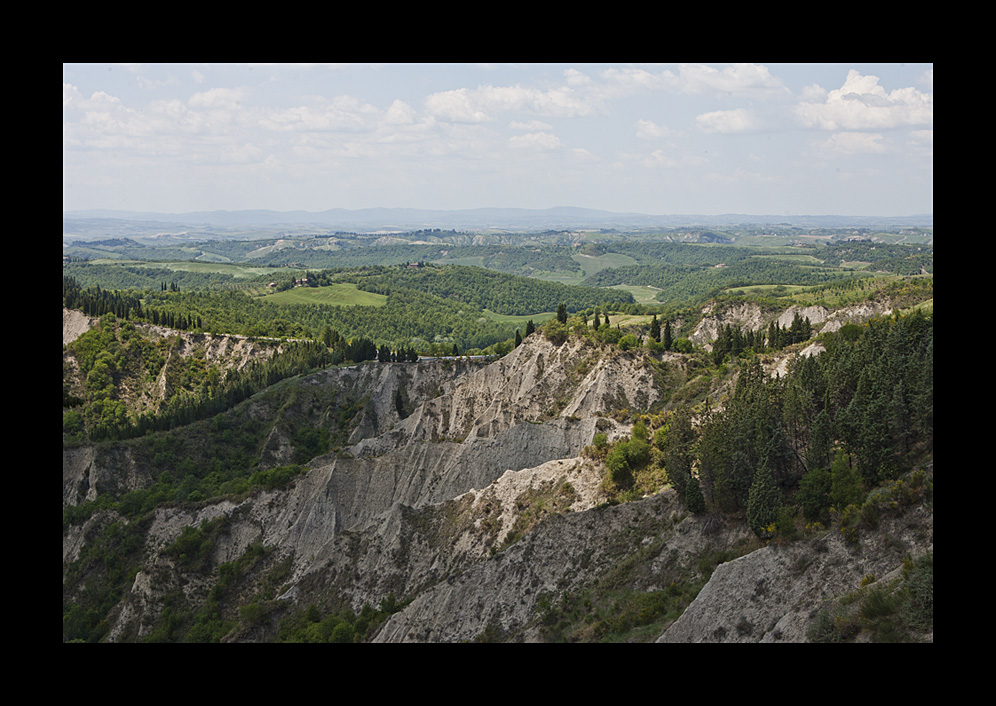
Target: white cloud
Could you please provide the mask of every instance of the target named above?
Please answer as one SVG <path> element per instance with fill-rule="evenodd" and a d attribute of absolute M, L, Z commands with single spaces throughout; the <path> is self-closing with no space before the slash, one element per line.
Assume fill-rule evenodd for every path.
<path fill-rule="evenodd" d="M 236 110 L 240 108 L 245 97 L 245 91 L 240 89 L 216 88 L 193 94 L 187 104 L 194 109 L 202 108 L 211 109 Z"/>
<path fill-rule="evenodd" d="M 845 155 L 890 155 L 872 162 L 883 174 L 902 160 L 908 171 L 894 177 L 898 184 L 914 170 L 929 177 L 932 166 L 932 72 L 922 67 L 882 67 L 880 79 L 855 72 L 834 92 L 817 85 L 819 73 L 800 66 L 768 68 L 757 64 L 590 67 L 558 69 L 501 64 L 485 77 L 476 66 L 348 66 L 333 71 L 280 64 L 273 67 L 236 65 L 155 65 L 115 72 L 84 65 L 65 65 L 63 93 L 64 182 L 64 200 L 109 204 L 126 192 L 139 201 L 167 200 L 198 184 L 197 200 L 223 208 L 253 202 L 322 209 L 334 198 L 353 206 L 384 202 L 426 205 L 440 198 L 465 200 L 523 198 L 559 204 L 586 198 L 598 182 L 598 199 L 610 200 L 615 189 L 631 204 L 637 192 L 659 209 L 658 196 L 670 187 L 692 195 L 707 170 L 737 176 L 745 185 L 759 162 L 770 175 L 796 167 L 801 131 L 770 129 L 787 120 L 828 131 L 811 148 L 805 167 Z M 719 153 L 713 134 L 760 133 L 758 141 L 746 137 Z M 114 175 L 117 191 L 84 191 Z M 726 210 L 711 192 L 704 208 Z M 887 124 L 909 127 L 902 136 L 889 131 Z M 880 84 L 916 87 L 887 92 Z M 798 116 L 784 105 L 798 100 Z"/>
<path fill-rule="evenodd" d="M 750 112 L 743 108 L 739 109 L 715 111 L 699 115 L 695 120 L 702 130 L 709 133 L 739 133 L 748 132 L 756 129 L 756 122 Z"/>
<path fill-rule="evenodd" d="M 932 96 L 911 87 L 898 89 L 888 92 L 879 84 L 879 78 L 871 75 L 863 75 L 855 70 L 850 70 L 842 88 L 827 92 L 824 100 L 812 100 L 813 91 L 808 91 L 806 101 L 797 105 L 796 114 L 805 126 L 831 130 L 877 130 L 908 126 L 922 126 L 933 125 Z"/>
<path fill-rule="evenodd" d="M 837 132 L 818 145 L 820 152 L 825 155 L 846 155 L 879 154 L 886 152 L 886 147 L 881 142 L 883 138 L 882 134 L 861 132 Z"/>
<path fill-rule="evenodd" d="M 425 100 L 425 108 L 434 117 L 452 122 L 477 123 L 494 121 L 503 112 L 528 112 L 547 117 L 567 117 L 591 114 L 594 109 L 584 97 L 569 86 L 565 86 L 546 91 L 520 86 L 488 86 L 471 89 L 464 88 L 430 94 Z"/>
<path fill-rule="evenodd" d="M 673 88 L 683 93 L 714 93 L 734 95 L 742 95 L 759 92 L 768 93 L 774 92 L 786 93 L 788 90 L 781 81 L 772 75 L 767 67 L 757 64 L 739 63 L 720 68 L 697 64 L 682 64 L 677 75 L 670 72 L 664 72 Z"/>
<path fill-rule="evenodd" d="M 665 71 L 661 74 L 654 74 L 646 70 L 632 67 L 606 69 L 600 74 L 606 83 L 602 89 L 606 95 L 614 95 L 640 93 L 666 88 L 670 72 Z"/>
<path fill-rule="evenodd" d="M 384 118 L 384 123 L 390 125 L 405 125 L 412 124 L 415 119 L 415 111 L 410 105 L 400 100 L 395 100 L 385 113 Z"/>
<path fill-rule="evenodd" d="M 650 153 L 642 162 L 644 166 L 654 168 L 654 167 L 673 168 L 681 166 L 681 162 L 673 156 L 668 153 L 665 150 L 659 149 Z"/>
<path fill-rule="evenodd" d="M 547 131 L 554 129 L 549 123 L 538 120 L 531 121 L 514 121 L 509 124 L 509 128 L 513 130 L 530 132 Z"/>
<path fill-rule="evenodd" d="M 378 116 L 378 110 L 350 96 L 341 96 L 328 101 L 324 101 L 315 105 L 303 105 L 281 110 L 274 110 L 260 118 L 259 125 L 273 131 L 360 131 L 370 129 Z M 398 117 L 400 112 L 394 112 L 393 116 Z M 398 111 L 404 112 L 399 106 Z"/>
<path fill-rule="evenodd" d="M 642 119 L 637 121 L 636 126 L 636 135 L 638 139 L 655 140 L 664 137 L 668 134 L 668 129 L 664 126 L 658 125 L 652 121 Z"/>
<path fill-rule="evenodd" d="M 591 78 L 587 75 L 582 73 L 576 69 L 572 68 L 565 70 L 564 74 L 568 85 L 574 87 L 590 86 L 593 82 Z"/>
<path fill-rule="evenodd" d="M 535 132 L 511 137 L 508 142 L 510 147 L 521 149 L 527 149 L 543 151 L 547 151 L 559 149 L 561 144 L 558 138 L 553 134 L 546 132 Z"/>

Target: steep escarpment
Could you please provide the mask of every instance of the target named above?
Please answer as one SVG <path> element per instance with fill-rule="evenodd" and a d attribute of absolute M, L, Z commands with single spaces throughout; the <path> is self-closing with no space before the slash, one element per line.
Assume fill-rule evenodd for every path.
<path fill-rule="evenodd" d="M 639 474 L 662 474 L 662 461 L 679 468 L 689 436 L 667 406 L 689 390 L 689 377 L 704 372 L 704 385 L 733 385 L 725 370 L 740 370 L 739 393 L 726 400 L 729 416 L 714 413 L 711 430 L 741 430 L 733 422 L 762 420 L 782 386 L 746 362 L 717 368 L 650 348 L 625 351 L 576 333 L 557 344 L 538 333 L 498 361 L 441 360 L 332 368 L 283 380 L 225 412 L 176 430 L 126 442 L 64 448 L 64 634 L 113 641 L 196 641 L 257 642 L 290 639 L 292 622 L 328 641 L 319 628 L 328 616 L 358 616 L 347 637 L 356 641 L 800 641 L 811 639 L 814 621 L 829 625 L 821 637 L 860 635 L 867 624 L 855 611 L 865 593 L 899 604 L 915 563 L 932 554 L 932 483 L 921 468 L 907 485 L 897 470 L 888 484 L 831 508 L 829 495 L 789 505 L 760 532 L 744 519 L 756 507 L 750 495 L 722 510 L 716 502 L 690 511 L 690 484 L 677 491 Z M 693 468 L 699 478 L 740 481 L 747 465 L 720 466 Z M 722 458 L 730 435 L 712 434 L 712 459 Z M 909 448 L 929 452 L 930 439 L 909 432 Z M 842 482 L 858 471 L 846 465 L 831 470 Z M 784 491 L 802 494 L 781 465 Z M 625 494 L 609 488 L 628 475 L 631 481 Z M 818 359 L 833 355 L 832 339 Z M 906 322 L 911 333 L 924 321 Z"/>
<path fill-rule="evenodd" d="M 720 308 L 710 305 L 701 312 L 702 316 L 689 338 L 696 345 L 707 345 L 716 339 L 721 328 L 725 325 L 732 325 L 738 328 L 753 331 L 761 330 L 773 323 L 782 328 L 788 328 L 796 317 L 808 320 L 815 331 L 837 331 L 845 324 L 865 321 L 873 317 L 887 315 L 894 311 L 895 305 L 887 299 L 880 301 L 869 301 L 834 309 L 822 305 L 808 306 L 789 306 L 783 310 L 767 311 L 758 304 L 750 302 L 730 305 Z"/>
<path fill-rule="evenodd" d="M 255 426 L 263 467 L 294 461 L 304 424 L 319 429 L 348 409 L 349 423 L 344 444 L 312 458 L 289 486 L 253 491 L 245 499 L 158 510 L 143 539 L 153 558 L 139 571 L 116 613 L 110 639 L 142 639 L 162 617 L 163 601 L 181 586 L 192 606 L 207 598 L 195 588 L 209 589 L 212 568 L 237 559 L 254 545 L 272 548 L 272 560 L 286 562 L 279 595 L 319 603 L 326 594 L 307 587 L 324 585 L 344 571 L 330 568 L 352 556 L 350 574 L 370 577 L 367 582 L 336 582 L 336 597 L 353 605 L 382 601 L 385 589 L 410 598 L 418 586 L 440 580 L 440 574 L 499 550 L 513 532 L 512 514 L 499 521 L 501 501 L 491 500 L 492 515 L 474 504 L 475 530 L 461 529 L 458 542 L 468 550 L 454 555 L 452 543 L 431 543 L 437 552 L 411 550 L 420 535 L 410 525 L 424 526 L 439 508 L 496 493 L 505 474 L 545 468 L 554 461 L 576 459 L 574 466 L 588 468 L 585 479 L 573 478 L 578 487 L 587 487 L 581 506 L 592 507 L 599 472 L 577 458 L 598 431 L 614 439 L 629 429 L 609 417 L 661 402 L 664 393 L 655 386 L 653 369 L 638 355 L 614 354 L 587 340 L 572 341 L 558 346 L 535 335 L 503 360 L 487 365 L 465 361 L 433 361 L 416 364 L 373 364 L 328 370 L 281 383 L 228 413 L 183 431 L 184 459 L 197 458 L 196 429 L 242 433 Z M 102 487 L 116 495 L 155 486 L 159 469 L 149 466 L 150 456 L 142 441 L 64 451 L 64 503 L 99 499 Z M 185 528 L 213 526 L 210 551 L 194 569 L 165 550 L 183 539 Z M 64 539 L 64 561 L 74 561 L 85 552 L 86 538 L 101 520 L 97 514 L 81 526 L 70 525 Z M 358 546 L 370 551 L 379 547 L 379 561 L 360 561 L 349 548 Z M 411 566 L 397 557 L 418 557 L 418 566 Z"/>
<path fill-rule="evenodd" d="M 554 516 L 509 548 L 439 582 L 415 598 L 404 610 L 391 617 L 376 636 L 377 642 L 455 642 L 491 639 L 530 642 L 551 639 L 597 639 L 614 628 L 605 618 L 571 624 L 572 603 L 587 603 L 591 616 L 599 615 L 598 602 L 611 613 L 615 611 L 610 594 L 663 596 L 675 585 L 700 578 L 699 558 L 711 550 L 722 552 L 734 546 L 750 545 L 744 527 L 715 518 L 696 518 L 685 511 L 671 490 L 640 501 L 614 506 L 601 506 Z M 593 589 L 601 584 L 605 591 Z"/>

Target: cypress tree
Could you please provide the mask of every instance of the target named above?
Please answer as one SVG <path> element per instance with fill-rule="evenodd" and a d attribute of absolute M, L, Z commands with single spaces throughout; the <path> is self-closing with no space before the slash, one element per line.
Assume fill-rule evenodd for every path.
<path fill-rule="evenodd" d="M 557 313 L 557 320 L 561 323 L 566 324 L 567 320 L 567 313 L 566 304 L 562 303 L 558 306 Z"/>

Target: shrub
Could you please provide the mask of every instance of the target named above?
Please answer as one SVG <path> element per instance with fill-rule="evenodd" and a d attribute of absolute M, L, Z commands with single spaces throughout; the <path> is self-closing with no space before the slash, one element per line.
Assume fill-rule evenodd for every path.
<path fill-rule="evenodd" d="M 568 337 L 568 330 L 566 325 L 556 319 L 549 319 L 543 326 L 543 335 L 552 343 L 559 346 L 564 343 Z"/>
<path fill-rule="evenodd" d="M 646 438 L 645 430 L 642 437 L 636 436 L 619 442 L 607 454 L 605 463 L 606 467 L 606 475 L 604 481 L 604 486 L 607 491 L 612 492 L 629 489 L 633 484 L 635 473 L 644 468 L 650 461 L 650 445 Z"/>
<path fill-rule="evenodd" d="M 270 469 L 258 471 L 251 476 L 248 483 L 252 487 L 261 487 L 270 490 L 286 486 L 289 482 L 306 470 L 300 465 L 290 465 L 277 467 Z"/>
<path fill-rule="evenodd" d="M 626 334 L 619 339 L 618 346 L 621 350 L 626 351 L 638 347 L 640 344 L 639 339 L 633 334 Z"/>

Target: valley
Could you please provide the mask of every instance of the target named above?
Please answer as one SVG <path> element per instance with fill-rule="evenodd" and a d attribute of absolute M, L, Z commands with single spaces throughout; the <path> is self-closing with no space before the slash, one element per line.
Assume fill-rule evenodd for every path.
<path fill-rule="evenodd" d="M 501 232 L 425 229 L 384 233 L 274 233 L 261 226 L 251 238 L 152 234 L 134 224 L 90 225 L 86 236 L 64 234 L 63 642 L 932 642 L 932 282 L 932 228 L 758 226 Z"/>

